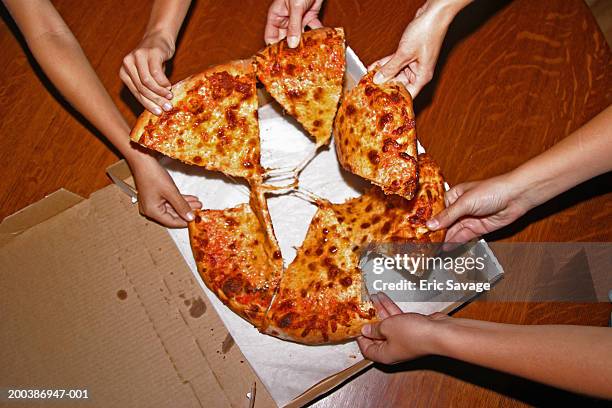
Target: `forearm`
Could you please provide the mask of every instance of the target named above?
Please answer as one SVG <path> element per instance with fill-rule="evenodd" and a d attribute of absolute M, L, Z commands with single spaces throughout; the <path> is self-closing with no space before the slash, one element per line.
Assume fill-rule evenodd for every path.
<path fill-rule="evenodd" d="M 5 4 L 22 32 L 34 57 L 49 79 L 68 102 L 109 139 L 109 140 L 129 161 L 143 155 L 131 146 L 129 140 L 129 127 L 96 74 L 73 34 L 48 0 L 6 0 Z"/>
<path fill-rule="evenodd" d="M 432 331 L 434 337 L 432 353 L 445 356 L 494 369 L 572 391 L 605 398 L 612 398 L 612 390 L 608 381 L 612 376 L 612 329 L 603 327 L 595 327 L 560 325 L 522 326 L 463 319 L 446 319 L 434 323 L 437 327 Z"/>
<path fill-rule="evenodd" d="M 591 178 L 612 170 L 612 104 L 586 124 L 543 153 L 528 161 L 509 174 L 511 183 L 518 190 L 518 194 L 524 196 L 530 207 L 534 207 L 567 190 Z"/>
<path fill-rule="evenodd" d="M 156 0 L 154 3 L 144 37 L 152 35 L 160 35 L 170 43 L 174 49 L 178 34 L 191 4 L 191 0 Z"/>

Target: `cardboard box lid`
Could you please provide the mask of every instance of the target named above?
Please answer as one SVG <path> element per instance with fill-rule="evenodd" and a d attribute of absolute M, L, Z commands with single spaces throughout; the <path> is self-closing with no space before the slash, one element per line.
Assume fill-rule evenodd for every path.
<path fill-rule="evenodd" d="M 201 291 L 164 228 L 141 217 L 128 197 L 113 184 L 95 193 L 87 200 L 65 190 L 61 190 L 7 218 L 0 225 L 0 308 L 2 315 L 0 322 L 0 388 L 88 389 L 88 403 L 97 406 L 248 406 L 247 392 L 257 383 L 256 406 L 274 406 L 273 401 L 238 349 Z M 66 401 L 47 401 L 40 404 L 62 406 Z"/>

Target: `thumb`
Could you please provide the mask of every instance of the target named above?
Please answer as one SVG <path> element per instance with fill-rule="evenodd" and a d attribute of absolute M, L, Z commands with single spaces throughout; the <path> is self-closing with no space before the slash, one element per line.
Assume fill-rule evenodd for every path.
<path fill-rule="evenodd" d="M 304 13 L 304 6 L 301 1 L 291 2 L 289 13 L 289 21 L 287 35 L 287 43 L 290 48 L 296 48 L 299 43 L 302 30 L 302 20 Z"/>
<path fill-rule="evenodd" d="M 468 201 L 463 195 L 454 203 L 445 209 L 426 223 L 428 228 L 433 231 L 445 228 L 447 228 L 455 223 L 460 218 L 468 214 L 470 210 L 469 209 Z"/>
<path fill-rule="evenodd" d="M 374 76 L 373 81 L 376 84 L 381 84 L 398 75 L 398 74 L 406 64 L 406 60 L 403 54 L 398 51 L 396 51 L 386 64 L 384 64 Z"/>
<path fill-rule="evenodd" d="M 163 197 L 167 200 L 174 209 L 178 215 L 186 221 L 193 221 L 195 217 L 190 205 L 180 193 L 179 191 L 175 189 Z"/>
<path fill-rule="evenodd" d="M 384 340 L 385 336 L 381 333 L 381 328 L 382 322 L 375 322 L 377 323 L 368 324 L 364 325 L 361 330 L 362 335 L 368 338 L 373 339 L 377 339 Z"/>

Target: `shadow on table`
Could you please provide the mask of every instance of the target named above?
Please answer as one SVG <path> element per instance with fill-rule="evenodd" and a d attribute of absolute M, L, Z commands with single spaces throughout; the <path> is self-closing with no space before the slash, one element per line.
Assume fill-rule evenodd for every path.
<path fill-rule="evenodd" d="M 566 406 L 609 406 L 609 402 L 573 393 L 515 376 L 479 366 L 439 356 L 429 356 L 409 362 L 391 366 L 375 364 L 374 367 L 385 373 L 391 374 L 404 371 L 423 370 L 435 371 L 493 391 L 533 406 L 551 406 L 558 402 Z"/>
<path fill-rule="evenodd" d="M 511 0 L 476 0 L 460 12 L 455 18 L 449 27 L 443 43 L 433 77 L 429 84 L 426 85 L 414 101 L 415 111 L 420 112 L 431 103 L 440 78 L 440 74 L 443 70 L 449 57 L 452 53 L 455 46 L 486 23 L 492 16 L 511 3 Z"/>

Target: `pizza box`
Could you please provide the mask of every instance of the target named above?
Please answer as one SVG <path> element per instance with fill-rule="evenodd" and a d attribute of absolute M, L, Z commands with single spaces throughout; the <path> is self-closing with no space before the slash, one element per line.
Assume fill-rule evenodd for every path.
<path fill-rule="evenodd" d="M 285 341 L 259 333 L 254 327 L 227 308 L 205 285 L 198 273 L 190 247 L 188 232 L 184 229 L 168 229 L 169 233 L 190 269 L 203 294 L 207 297 L 254 370 L 279 406 L 300 406 L 330 390 L 370 365 L 361 355 L 355 341 L 339 345 L 307 346 Z M 313 157 L 314 143 L 295 120 L 289 116 L 263 90 L 260 94 L 259 120 L 261 140 L 262 164 L 266 167 L 290 167 L 298 165 Z M 249 201 L 248 185 L 213 172 L 163 157 L 162 161 L 182 193 L 198 195 L 205 208 L 226 209 Z M 300 174 L 300 188 L 338 203 L 361 194 L 369 183 L 341 169 L 332 143 L 330 147 L 321 149 Z M 297 195 L 283 194 L 267 198 L 270 212 L 285 264 L 289 264 L 294 258 L 296 249 L 302 242 L 317 207 Z M 467 300 L 463 297 L 460 301 L 422 302 L 398 303 L 403 310 L 425 313 L 449 312 Z M 344 86 L 351 88 L 367 70 L 351 49 L 347 47 L 347 72 Z M 125 178 L 130 176 L 126 165 L 119 164 L 107 170 L 110 176 L 135 202 L 136 196 L 133 186 Z M 483 244 L 490 262 L 487 279 L 492 282 L 498 280 L 503 271 L 492 252 Z M 419 153 L 425 149 L 419 143 Z"/>
<path fill-rule="evenodd" d="M 116 185 L 110 185 L 85 199 L 66 190 L 60 190 L 4 219 L 0 225 L 0 311 L 0 406 L 106 406 L 249 407 L 248 393 L 255 393 L 255 407 L 274 407 L 274 402 L 227 331 L 164 228 L 141 217 L 129 198 Z M 27 400 L 19 404 L 7 399 L 7 389 L 82 390 L 87 392 L 87 400 L 69 401 L 65 399 Z"/>

